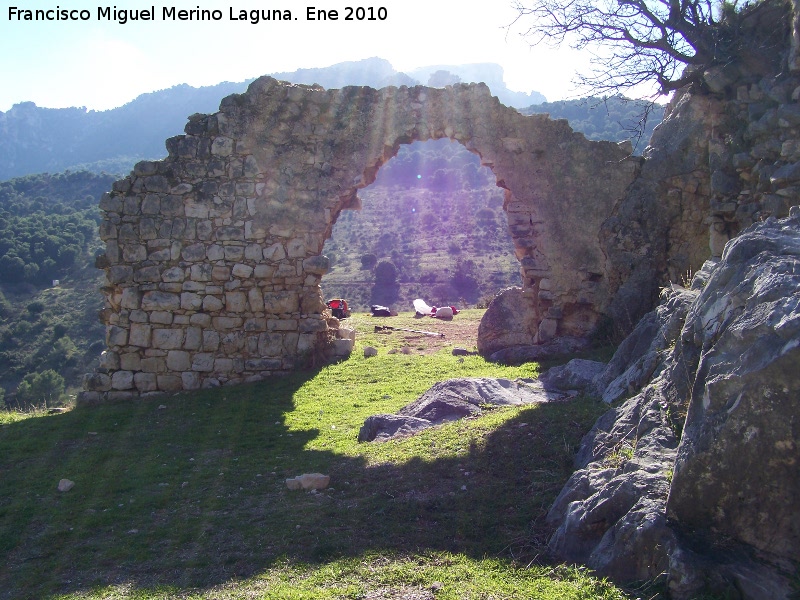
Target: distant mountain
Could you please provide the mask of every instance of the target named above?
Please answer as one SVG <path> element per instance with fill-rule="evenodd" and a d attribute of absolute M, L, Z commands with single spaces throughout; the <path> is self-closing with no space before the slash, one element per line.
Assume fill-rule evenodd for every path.
<path fill-rule="evenodd" d="M 232 83 L 225 82 L 214 86 L 195 88 L 184 84 L 168 89 L 142 95 L 124 106 L 106 111 L 88 111 L 84 108 L 51 109 L 39 107 L 31 102 L 18 103 L 5 113 L 0 112 L 0 180 L 34 173 L 86 169 L 96 172 L 127 172 L 137 160 L 161 158 L 166 155 L 164 140 L 182 133 L 188 115 L 199 112 L 216 112 L 220 99 L 232 93 L 245 91 L 248 82 Z"/>
<path fill-rule="evenodd" d="M 419 68 L 409 73 L 411 77 L 426 84 L 436 87 L 435 82 L 431 83 L 431 77 L 438 72 L 449 73 L 457 77 L 462 83 L 481 82 L 486 83 L 493 93 L 504 105 L 516 108 L 524 108 L 534 104 L 546 103 L 546 98 L 541 93 L 534 91 L 527 93 L 509 90 L 504 81 L 504 71 L 500 65 L 493 63 L 474 63 L 462 65 L 438 65 Z"/>
<path fill-rule="evenodd" d="M 53 109 L 40 107 L 29 101 L 14 105 L 7 113 L 0 112 L 0 181 L 33 173 L 84 170 L 122 174 L 128 172 L 137 161 L 144 159 L 160 159 L 166 155 L 164 140 L 182 133 L 187 117 L 195 113 L 212 113 L 218 110 L 220 100 L 230 94 L 244 92 L 251 80 L 233 83 L 226 82 L 211 86 L 196 88 L 183 84 L 167 89 L 142 95 L 121 107 L 105 111 L 93 111 L 82 108 Z M 327 88 L 338 88 L 348 85 L 365 85 L 377 88 L 388 86 L 427 84 L 431 74 L 446 67 L 432 67 L 415 71 L 422 80 L 396 71 L 388 61 L 380 58 L 370 58 L 365 60 L 345 62 L 322 68 L 301 69 L 291 72 L 271 73 L 274 77 L 295 83 L 319 84 Z M 526 106 L 543 99 L 539 93 L 525 94 L 509 91 L 502 80 L 503 72 L 499 65 L 481 64 L 474 65 L 447 66 L 446 70 L 464 82 L 485 81 L 502 102 L 512 106 Z"/>

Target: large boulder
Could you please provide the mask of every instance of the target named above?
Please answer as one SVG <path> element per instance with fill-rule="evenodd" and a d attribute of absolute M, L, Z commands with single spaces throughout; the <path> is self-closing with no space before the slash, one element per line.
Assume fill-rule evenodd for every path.
<path fill-rule="evenodd" d="M 659 374 L 679 335 L 691 302 L 696 298 L 699 292 L 695 290 L 686 290 L 678 286 L 671 286 L 662 290 L 662 302 L 657 308 L 644 316 L 636 326 L 633 331 L 619 346 L 614 356 L 605 369 L 593 382 L 593 391 L 606 402 L 610 403 L 637 392 L 648 382 Z M 701 271 L 705 276 L 708 271 Z"/>
<path fill-rule="evenodd" d="M 478 330 L 477 347 L 480 354 L 486 356 L 506 348 L 535 344 L 536 340 L 538 321 L 535 296 L 533 290 L 524 290 L 520 288 L 508 288 L 503 290 L 492 300 L 482 318 Z"/>
<path fill-rule="evenodd" d="M 583 563 L 602 574 L 620 581 L 654 579 L 668 569 L 670 555 L 677 546 L 676 536 L 667 523 L 665 509 L 671 471 L 678 445 L 677 433 L 671 410 L 681 396 L 681 390 L 670 377 L 670 373 L 665 373 L 623 404 L 607 412 L 583 439 L 576 457 L 577 470 L 566 484 L 550 509 L 546 520 L 556 529 L 549 542 L 549 551 L 560 560 Z"/>

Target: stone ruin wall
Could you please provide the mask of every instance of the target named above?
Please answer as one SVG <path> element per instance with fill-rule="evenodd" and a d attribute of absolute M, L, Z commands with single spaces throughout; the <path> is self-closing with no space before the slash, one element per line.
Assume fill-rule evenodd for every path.
<path fill-rule="evenodd" d="M 621 200 L 641 165 L 624 145 L 588 141 L 563 122 L 541 115 L 525 116 L 500 104 L 484 84 L 458 85 L 444 89 L 351 87 L 327 91 L 317 86 L 292 85 L 264 77 L 253 82 L 246 93 L 224 98 L 216 115 L 191 115 L 184 134 L 167 140 L 168 158 L 157 162 L 141 162 L 100 201 L 103 217 L 99 232 L 107 248 L 97 265 L 106 271 L 104 322 L 108 349 L 102 355 L 100 368 L 86 378 L 80 402 L 95 402 L 252 381 L 287 372 L 353 347 L 351 340 L 335 340 L 338 322 L 326 311 L 319 284 L 329 265 L 321 251 L 341 210 L 359 208 L 358 190 L 372 183 L 380 166 L 396 154 L 401 144 L 448 137 L 478 154 L 506 191 L 505 209 L 526 289 L 536 311 L 528 343 L 539 343 L 560 335 L 586 336 L 596 325 L 617 286 L 609 277 L 608 261 L 598 244 L 603 223 Z"/>

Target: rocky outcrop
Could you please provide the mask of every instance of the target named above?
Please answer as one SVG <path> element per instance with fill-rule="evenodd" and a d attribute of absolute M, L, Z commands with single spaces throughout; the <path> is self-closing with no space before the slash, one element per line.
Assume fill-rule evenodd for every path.
<path fill-rule="evenodd" d="M 603 574 L 621 581 L 656 579 L 667 569 L 669 557 L 677 544 L 675 533 L 668 527 L 664 507 L 669 487 L 669 482 L 678 445 L 678 434 L 675 413 L 687 389 L 685 378 L 677 377 L 683 367 L 682 361 L 673 361 L 653 351 L 645 361 L 640 353 L 631 355 L 631 347 L 642 346 L 648 350 L 666 326 L 652 326 L 664 320 L 665 306 L 682 304 L 689 292 L 669 292 L 658 312 L 649 313 L 631 337 L 630 343 L 622 345 L 605 370 L 593 382 L 594 386 L 619 369 L 620 356 L 634 356 L 634 364 L 648 364 L 647 369 L 661 373 L 636 395 L 604 415 L 582 441 L 576 460 L 576 470 L 550 509 L 547 520 L 555 529 L 548 548 L 559 558 L 583 563 Z"/>
<path fill-rule="evenodd" d="M 674 284 L 662 290 L 662 302 L 656 309 L 643 317 L 634 330 L 618 347 L 612 359 L 602 372 L 592 382 L 592 391 L 608 403 L 615 401 L 638 392 L 643 386 L 658 375 L 676 342 L 684 323 L 690 304 L 697 296 L 697 291 L 686 290 Z M 699 287 L 709 272 L 705 270 L 698 273 L 693 287 Z"/>
<path fill-rule="evenodd" d="M 594 382 L 606 369 L 606 364 L 601 362 L 582 359 L 573 359 L 564 365 L 552 367 L 540 375 L 539 380 L 547 389 L 574 390 L 582 391 L 592 386 Z"/>
<path fill-rule="evenodd" d="M 693 291 L 668 291 L 662 305 L 644 319 L 635 336 L 622 345 L 607 370 L 618 373 L 626 361 L 640 374 L 644 363 L 655 361 L 654 377 L 637 394 L 602 417 L 581 444 L 576 471 L 551 508 L 548 519 L 555 529 L 549 548 L 560 559 L 583 562 L 603 574 L 620 580 L 653 579 L 666 572 L 672 597 L 689 599 L 706 590 L 748 599 L 789 598 L 791 580 L 800 564 L 800 532 L 795 499 L 800 493 L 797 465 L 800 434 L 795 418 L 800 404 L 800 211 L 794 208 L 791 218 L 756 224 L 728 243 L 717 266 L 709 265 L 694 278 Z M 688 306 L 685 321 L 677 338 L 675 323 Z"/>
<path fill-rule="evenodd" d="M 748 571 L 763 572 L 773 569 L 791 577 L 800 562 L 800 518 L 796 500 L 800 495 L 800 422 L 800 208 L 794 207 L 791 218 L 779 221 L 772 219 L 743 233 L 726 246 L 721 262 L 689 314 L 682 335 L 682 344 L 694 346 L 699 353 L 683 435 L 677 457 L 667 505 L 667 515 L 695 548 L 703 544 L 733 543 L 745 547 L 764 567 L 749 566 Z M 670 580 L 677 582 L 698 577 L 692 568 L 674 570 Z M 729 576 L 738 581 L 743 575 L 730 568 Z"/>
<path fill-rule="evenodd" d="M 384 441 L 413 434 L 425 429 L 447 422 L 482 415 L 482 405 L 507 406 L 566 400 L 576 394 L 546 388 L 540 382 L 533 380 L 515 380 L 484 378 L 465 378 L 448 380 L 435 384 L 414 402 L 404 407 L 396 414 L 381 414 L 368 417 L 359 432 L 358 438 L 359 442 L 376 441 Z"/>

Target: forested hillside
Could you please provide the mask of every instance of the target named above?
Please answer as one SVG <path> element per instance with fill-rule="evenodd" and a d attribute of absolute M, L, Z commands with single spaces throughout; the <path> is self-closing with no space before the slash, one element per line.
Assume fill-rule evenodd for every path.
<path fill-rule="evenodd" d="M 0 112 L 0 180 L 34 173 L 84 169 L 97 172 L 126 173 L 139 160 L 166 157 L 165 139 L 182 133 L 188 116 L 197 112 L 215 112 L 224 96 L 245 90 L 247 82 L 225 83 L 209 87 L 194 88 L 184 84 L 169 89 L 142 95 L 124 106 L 109 111 L 88 111 L 84 108 L 70 108 L 56 109 L 38 107 L 32 102 L 18 103 L 5 113 Z"/>
<path fill-rule="evenodd" d="M 590 140 L 604 140 L 617 142 L 632 139 L 635 154 L 641 154 L 648 142 L 655 127 L 663 120 L 665 106 L 641 100 L 633 100 L 620 96 L 606 98 L 585 98 L 536 104 L 520 111 L 524 114 L 536 114 L 545 113 L 554 119 L 566 119 L 574 130 L 582 133 Z"/>
<path fill-rule="evenodd" d="M 101 194 L 109 189 L 116 176 L 79 172 L 54 175 L 33 175 L 0 183 L 0 406 L 5 402 L 20 405 L 58 403 L 65 389 L 77 386 L 102 348 L 103 328 L 96 316 L 103 303 L 98 290 L 102 280 L 102 273 L 93 267 L 95 251 L 100 247 L 97 232 L 99 212 L 97 205 Z"/>
<path fill-rule="evenodd" d="M 0 284 L 26 282 L 40 286 L 65 276 L 89 249 L 89 245 L 95 240 L 99 217 L 97 202 L 100 195 L 109 189 L 115 176 L 79 172 L 54 175 L 33 175 L 0 183 Z"/>

